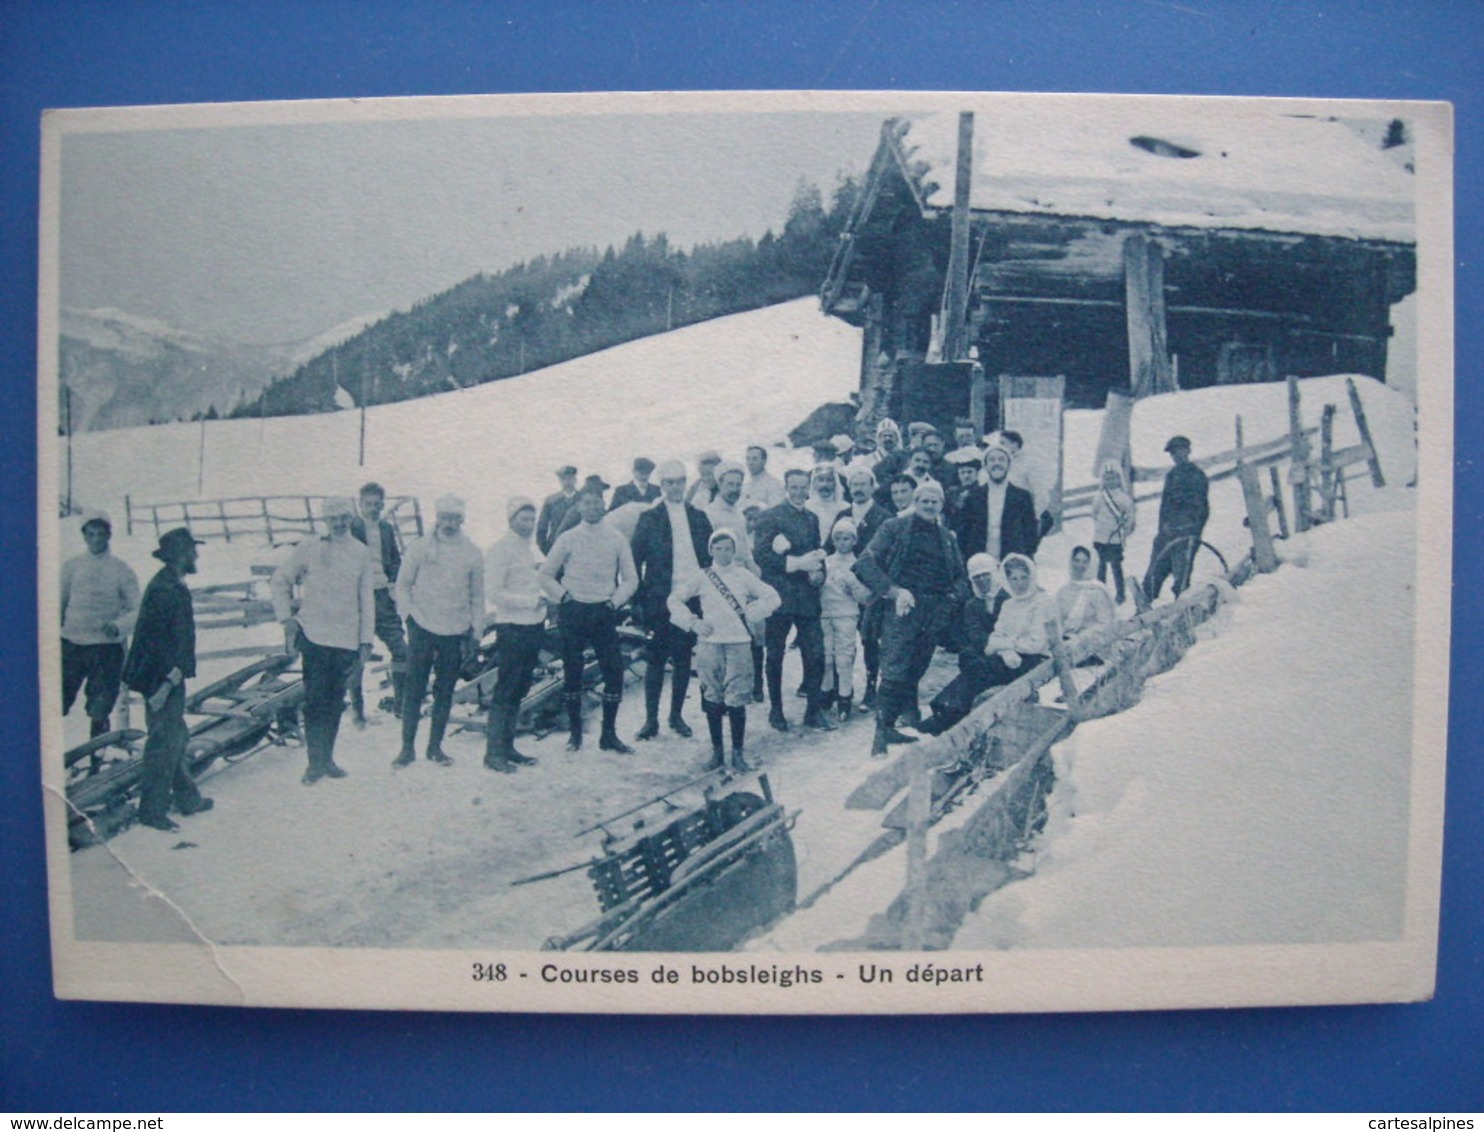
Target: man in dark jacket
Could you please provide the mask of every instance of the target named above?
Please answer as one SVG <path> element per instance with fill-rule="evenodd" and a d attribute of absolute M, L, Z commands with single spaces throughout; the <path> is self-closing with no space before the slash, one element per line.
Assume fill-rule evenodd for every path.
<path fill-rule="evenodd" d="M 852 506 L 845 512 L 857 526 L 857 553 L 863 553 L 881 527 L 895 512 L 875 500 L 877 486 L 874 473 L 869 467 L 858 465 L 850 469 L 847 478 L 847 490 Z M 876 702 L 876 688 L 880 663 L 879 642 L 884 608 L 881 602 L 872 600 L 863 607 L 858 624 L 867 676 L 861 702 L 862 710 L 874 710 Z"/>
<path fill-rule="evenodd" d="M 180 828 L 168 815 L 172 806 L 184 816 L 211 809 L 213 801 L 200 795 L 187 763 L 188 730 L 185 721 L 185 680 L 196 676 L 195 635 L 192 598 L 183 578 L 196 571 L 198 541 L 183 527 L 163 534 L 153 555 L 165 564 L 145 589 L 132 645 L 122 673 L 125 684 L 145 698 L 148 735 L 142 757 L 139 811 L 140 823 L 166 832 Z"/>
<path fill-rule="evenodd" d="M 913 511 L 886 521 L 856 565 L 855 572 L 886 605 L 881 644 L 881 679 L 877 697 L 877 725 L 871 756 L 886 757 L 889 743 L 914 741 L 894 728 L 899 715 L 917 706 L 918 686 L 939 644 L 953 644 L 959 610 L 971 591 L 956 536 L 940 522 L 944 493 L 938 484 L 929 480 L 916 489 Z"/>
<path fill-rule="evenodd" d="M 386 493 L 380 484 L 371 481 L 361 488 L 359 494 L 359 514 L 352 519 L 350 534 L 368 547 L 370 552 L 375 609 L 375 635 L 386 645 L 390 658 L 390 673 L 392 684 L 392 713 L 400 718 L 407 663 L 407 648 L 402 621 L 398 615 L 392 594 L 401 563 L 401 553 L 394 525 L 382 517 Z M 366 719 L 359 678 L 353 678 L 351 691 L 355 718 L 359 721 Z"/>
<path fill-rule="evenodd" d="M 555 470 L 561 489 L 546 498 L 539 513 L 535 538 L 543 555 L 548 554 L 576 497 L 578 468 L 571 465 L 565 465 Z"/>
<path fill-rule="evenodd" d="M 1209 487 L 1207 475 L 1190 460 L 1191 443 L 1188 438 L 1178 435 L 1170 438 L 1165 447 L 1174 464 L 1166 477 L 1161 498 L 1158 529 L 1151 552 L 1151 563 L 1144 582 L 1145 595 L 1151 603 L 1158 597 L 1165 580 L 1173 574 L 1173 591 L 1178 596 L 1188 586 L 1193 558 L 1209 516 Z"/>
<path fill-rule="evenodd" d="M 711 565 L 708 545 L 712 530 L 710 521 L 700 509 L 685 501 L 687 472 L 679 460 L 666 460 L 658 467 L 661 501 L 640 515 L 631 544 L 639 584 L 634 603 L 639 620 L 649 634 L 646 649 L 645 697 L 646 721 L 636 737 L 640 740 L 652 739 L 659 733 L 659 710 L 667 662 L 674 664 L 669 727 L 686 739 L 694 734 L 681 715 L 691 675 L 691 660 L 697 637 L 673 624 L 667 603 L 672 591 L 681 583 L 692 581 Z M 692 611 L 699 617 L 699 602 Z"/>
<path fill-rule="evenodd" d="M 1011 460 L 1009 452 L 1001 446 L 991 446 L 985 454 L 984 465 L 987 483 L 977 485 L 966 492 L 960 502 L 955 529 L 962 552 L 966 555 L 986 553 L 998 560 L 1013 552 L 1034 558 L 1040 542 L 1040 524 L 1036 516 L 1033 498 L 1029 492 L 1008 482 Z"/>
<path fill-rule="evenodd" d="M 642 456 L 635 459 L 632 464 L 633 482 L 622 484 L 615 490 L 608 510 L 612 511 L 629 503 L 652 503 L 660 497 L 660 488 L 649 480 L 656 467 L 654 461 Z"/>
<path fill-rule="evenodd" d="M 780 607 L 768 620 L 766 628 L 766 683 L 771 706 L 769 722 L 777 730 L 786 731 L 790 728 L 782 707 L 782 672 L 790 628 L 795 630 L 803 663 L 803 684 L 807 700 L 805 725 L 827 731 L 836 727 L 823 710 L 821 687 L 824 660 L 819 588 L 823 584 L 825 556 L 817 516 L 805 506 L 809 498 L 810 473 L 795 468 L 785 474 L 786 501 L 760 515 L 754 541 L 754 555 L 764 582 L 773 587 L 782 598 Z"/>

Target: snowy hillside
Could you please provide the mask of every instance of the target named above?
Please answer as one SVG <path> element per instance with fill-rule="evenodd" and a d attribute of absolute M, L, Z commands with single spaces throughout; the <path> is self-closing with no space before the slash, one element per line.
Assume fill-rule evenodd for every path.
<path fill-rule="evenodd" d="M 540 498 L 557 489 L 554 468 L 569 461 L 616 484 L 627 480 L 634 455 L 677 456 L 693 467 L 696 453 L 710 446 L 739 459 L 748 442 L 774 443 L 821 402 L 844 399 L 858 385 L 859 331 L 819 313 L 817 300 L 803 299 L 654 336 L 501 382 L 367 410 L 366 465 L 358 466 L 360 412 L 207 422 L 203 485 L 197 489 L 202 425 L 176 424 L 79 436 L 74 443 L 74 495 L 84 506 L 103 506 L 122 514 L 125 493 L 147 502 L 269 494 L 350 492 L 367 479 L 380 480 L 392 494 L 417 494 L 426 509 L 441 492 L 459 492 L 471 502 L 467 531 L 479 542 L 502 532 L 504 499 L 515 493 Z"/>

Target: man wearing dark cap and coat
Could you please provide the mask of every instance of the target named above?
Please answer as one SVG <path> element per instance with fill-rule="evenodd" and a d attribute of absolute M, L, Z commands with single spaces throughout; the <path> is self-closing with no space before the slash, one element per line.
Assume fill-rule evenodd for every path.
<path fill-rule="evenodd" d="M 1173 575 L 1173 591 L 1178 596 L 1188 586 L 1192 561 L 1209 515 L 1209 486 L 1206 474 L 1190 460 L 1191 442 L 1186 436 L 1177 435 L 1170 438 L 1165 447 L 1174 464 L 1166 477 L 1161 498 L 1158 529 L 1151 552 L 1151 563 L 1143 584 L 1146 596 L 1151 603 L 1158 597 L 1165 580 Z"/>
<path fill-rule="evenodd" d="M 195 633 L 192 598 L 183 577 L 196 571 L 199 541 L 184 527 L 163 534 L 153 555 L 164 564 L 146 588 L 141 604 L 133 643 L 123 669 L 124 684 L 145 698 L 148 735 L 142 757 L 139 811 L 139 823 L 167 832 L 180 828 L 168 817 L 172 806 L 184 816 L 212 809 L 213 800 L 201 796 L 187 764 L 188 729 L 185 720 L 185 680 L 196 676 Z"/>
<path fill-rule="evenodd" d="M 548 554 L 575 499 L 577 492 L 576 482 L 578 471 L 574 465 L 564 465 L 555 471 L 562 489 L 544 499 L 538 518 L 535 537 L 542 554 Z"/>
<path fill-rule="evenodd" d="M 611 512 L 629 503 L 652 503 L 660 497 L 660 488 L 649 480 L 655 469 L 655 462 L 642 456 L 635 459 L 632 464 L 633 478 L 630 483 L 621 484 L 615 491 L 608 509 Z"/>

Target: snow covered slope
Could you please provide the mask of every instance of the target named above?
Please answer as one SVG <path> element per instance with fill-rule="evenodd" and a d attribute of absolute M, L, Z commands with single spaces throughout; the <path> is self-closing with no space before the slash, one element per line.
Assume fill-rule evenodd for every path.
<path fill-rule="evenodd" d="M 646 338 L 519 377 L 414 401 L 372 408 L 367 413 L 366 464 L 358 467 L 360 413 L 353 411 L 311 416 L 209 422 L 205 427 L 204 477 L 197 488 L 202 425 L 174 424 L 77 436 L 74 445 L 75 497 L 87 506 L 104 506 L 122 514 L 124 493 L 147 502 L 269 494 L 353 492 L 366 479 L 380 480 L 392 494 L 417 494 L 426 508 L 438 494 L 454 491 L 470 500 L 469 534 L 481 542 L 503 532 L 505 498 L 518 493 L 539 499 L 557 489 L 553 469 L 569 462 L 618 484 L 628 478 L 633 456 L 680 457 L 693 468 L 698 451 L 711 446 L 739 460 L 748 442 L 774 443 L 821 402 L 843 399 L 858 386 L 860 331 L 820 313 L 816 299 L 802 299 Z"/>

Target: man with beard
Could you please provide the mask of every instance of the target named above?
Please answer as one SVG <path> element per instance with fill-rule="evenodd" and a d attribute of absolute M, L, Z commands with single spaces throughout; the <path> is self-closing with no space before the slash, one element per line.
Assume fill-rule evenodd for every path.
<path fill-rule="evenodd" d="M 849 471 L 848 488 L 851 505 L 845 513 L 854 522 L 857 532 L 857 554 L 863 553 L 892 512 L 875 500 L 876 480 L 870 468 L 858 466 Z M 866 603 L 861 611 L 859 626 L 866 676 L 860 707 L 869 710 L 874 709 L 876 702 L 876 687 L 880 661 L 879 640 L 884 608 L 881 602 L 873 598 Z"/>
<path fill-rule="evenodd" d="M 1039 546 L 1040 530 L 1031 493 L 1008 482 L 1012 456 L 1003 446 L 994 445 L 986 451 L 984 467 L 987 482 L 977 485 L 963 496 L 957 518 L 957 531 L 961 548 L 968 554 L 986 553 L 1000 561 L 1009 554 L 1016 553 L 1033 558 Z"/>
<path fill-rule="evenodd" d="M 811 475 L 797 468 L 785 474 L 786 501 L 759 517 L 755 538 L 755 555 L 763 578 L 781 597 L 781 606 L 768 620 L 766 630 L 766 683 L 771 706 L 769 722 L 777 731 L 790 730 L 782 705 L 782 673 L 790 628 L 796 631 L 803 664 L 803 684 L 808 704 L 804 725 L 830 731 L 836 727 L 823 711 L 820 686 L 823 673 L 823 640 L 820 622 L 819 587 L 823 584 L 825 556 L 818 521 L 807 507 Z"/>
<path fill-rule="evenodd" d="M 660 502 L 640 515 L 632 543 L 633 562 L 639 577 L 635 608 L 640 621 L 649 634 L 645 650 L 645 723 L 636 736 L 641 742 L 656 737 L 659 731 L 659 711 L 667 661 L 673 665 L 669 727 L 687 739 L 694 734 L 682 715 L 691 674 L 695 634 L 678 627 L 671 619 L 668 603 L 671 594 L 692 583 L 711 564 L 708 543 L 712 530 L 710 521 L 700 508 L 687 502 L 685 466 L 677 460 L 665 460 L 658 469 L 661 492 Z"/>
<path fill-rule="evenodd" d="M 881 681 L 877 696 L 877 726 L 871 752 L 874 758 L 886 757 L 889 744 L 913 740 L 896 729 L 897 718 L 917 707 L 918 687 L 938 646 L 954 640 L 958 610 L 971 591 L 955 534 L 939 521 L 943 499 L 942 487 L 929 481 L 917 487 L 913 512 L 886 521 L 854 569 L 877 599 L 887 602 L 881 645 Z"/>
<path fill-rule="evenodd" d="M 741 565 L 756 574 L 758 570 L 752 553 L 743 496 L 745 469 L 735 461 L 725 461 L 716 468 L 718 491 L 716 498 L 703 510 L 711 524 L 712 530 L 730 530 L 734 535 L 735 560 Z"/>
<path fill-rule="evenodd" d="M 275 615 L 283 627 L 287 654 L 301 654 L 304 686 L 303 724 L 308 765 L 301 782 L 308 787 L 323 778 L 341 779 L 348 773 L 335 763 L 333 756 L 347 685 L 353 678 L 359 684 L 361 670 L 369 658 L 376 617 L 372 563 L 368 548 L 350 534 L 354 510 L 349 498 L 329 497 L 323 503 L 322 516 L 329 533 L 302 540 L 270 580 Z M 296 614 L 292 607 L 294 588 L 298 586 L 301 600 Z"/>
<path fill-rule="evenodd" d="M 190 772 L 187 756 L 189 733 L 185 720 L 185 681 L 195 676 L 195 629 L 192 598 L 183 578 L 196 572 L 199 544 L 187 528 L 177 528 L 162 535 L 153 556 L 164 563 L 143 594 L 134 640 L 123 668 L 122 682 L 145 698 L 148 735 L 142 756 L 138 819 L 141 824 L 170 833 L 180 827 L 168 817 L 171 807 L 187 816 L 213 808 L 213 800 L 202 797 Z"/>
<path fill-rule="evenodd" d="M 832 462 L 815 464 L 811 477 L 810 497 L 806 505 L 816 518 L 825 541 L 825 549 L 829 551 L 829 535 L 836 519 L 848 507 L 848 503 L 840 497 L 840 480 L 836 465 Z"/>

